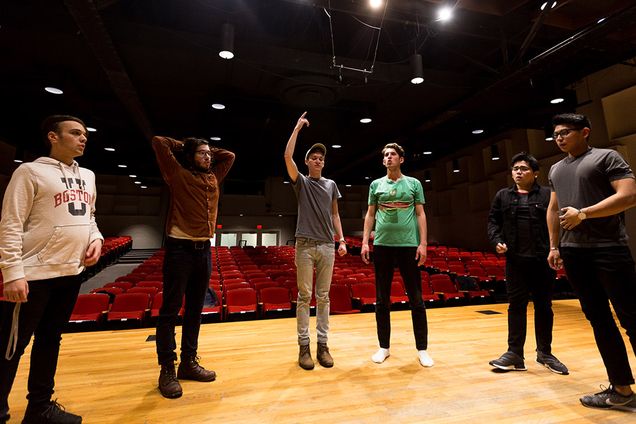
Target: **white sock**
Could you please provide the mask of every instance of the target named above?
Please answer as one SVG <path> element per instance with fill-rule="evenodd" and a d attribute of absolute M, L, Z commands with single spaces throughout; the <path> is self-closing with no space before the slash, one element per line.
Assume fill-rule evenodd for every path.
<path fill-rule="evenodd" d="M 418 356 L 420 364 L 425 367 L 431 367 L 435 364 L 433 360 L 429 355 L 426 350 L 419 350 L 418 352 Z"/>
<path fill-rule="evenodd" d="M 381 363 L 385 361 L 385 359 L 389 357 L 390 355 L 389 349 L 380 348 L 377 352 L 373 354 L 371 358 L 373 362 L 377 363 Z"/>

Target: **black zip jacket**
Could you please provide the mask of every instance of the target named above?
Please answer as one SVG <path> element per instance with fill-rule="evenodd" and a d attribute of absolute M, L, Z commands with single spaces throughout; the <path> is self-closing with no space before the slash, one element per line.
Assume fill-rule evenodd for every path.
<path fill-rule="evenodd" d="M 505 243 L 508 249 L 506 255 L 516 255 L 518 246 L 516 246 L 517 236 L 516 214 L 520 196 L 517 192 L 516 185 L 511 187 L 499 190 L 493 200 L 488 219 L 488 234 L 490 242 L 495 248 L 498 243 Z M 532 233 L 530 237 L 535 254 L 540 258 L 547 258 L 549 251 L 549 237 L 546 219 L 546 214 L 550 199 L 551 189 L 535 183 L 528 194 L 528 204 L 530 211 L 530 225 Z"/>

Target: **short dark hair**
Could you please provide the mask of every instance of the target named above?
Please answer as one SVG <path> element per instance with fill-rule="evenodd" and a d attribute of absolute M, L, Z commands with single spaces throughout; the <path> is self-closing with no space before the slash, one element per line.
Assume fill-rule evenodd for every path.
<path fill-rule="evenodd" d="M 582 129 L 586 127 L 591 129 L 591 124 L 589 119 L 585 115 L 573 113 L 565 113 L 556 115 L 552 119 L 552 124 L 553 128 L 559 125 L 569 125 L 578 130 Z"/>
<path fill-rule="evenodd" d="M 59 130 L 59 123 L 69 121 L 74 121 L 80 123 L 83 127 L 86 132 L 86 125 L 81 119 L 71 115 L 50 115 L 44 119 L 41 125 L 41 129 L 45 143 L 50 149 L 51 144 L 48 138 L 48 133 L 52 131 L 58 134 Z"/>
<path fill-rule="evenodd" d="M 539 170 L 539 163 L 535 157 L 530 154 L 526 152 L 521 152 L 517 154 L 512 157 L 510 165 L 512 169 L 513 166 L 514 168 L 514 164 L 523 161 L 529 164 L 531 169 L 535 172 Z"/>
<path fill-rule="evenodd" d="M 382 154 L 384 155 L 385 151 L 388 149 L 394 149 L 397 153 L 399 157 L 404 157 L 405 153 L 403 147 L 396 143 L 387 143 L 382 150 Z"/>
<path fill-rule="evenodd" d="M 209 145 L 208 141 L 204 139 L 192 137 L 190 137 L 183 140 L 183 159 L 187 168 L 194 168 L 194 158 L 197 150 L 199 146 L 204 145 Z"/>

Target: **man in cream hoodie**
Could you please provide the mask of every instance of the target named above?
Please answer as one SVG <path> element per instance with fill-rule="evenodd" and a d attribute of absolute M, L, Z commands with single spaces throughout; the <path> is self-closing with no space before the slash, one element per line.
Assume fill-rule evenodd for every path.
<path fill-rule="evenodd" d="M 50 157 L 42 157 L 31 163 L 22 164 L 14 173 L 4 195 L 0 228 L 0 266 L 3 276 L 3 300 L 0 304 L 0 424 L 9 419 L 8 397 L 15 377 L 20 359 L 32 336 L 35 335 L 31 353 L 28 383 L 28 403 L 23 423 L 81 423 L 82 417 L 67 412 L 55 401 L 51 401 L 63 327 L 71 315 L 80 287 L 79 275 L 85 267 L 95 264 L 100 257 L 103 238 L 95 224 L 95 174 L 84 168 L 80 168 L 74 159 L 83 154 L 87 139 L 86 127 L 80 119 L 65 115 L 54 115 L 44 120 L 42 127 L 46 141 L 50 146 Z"/>

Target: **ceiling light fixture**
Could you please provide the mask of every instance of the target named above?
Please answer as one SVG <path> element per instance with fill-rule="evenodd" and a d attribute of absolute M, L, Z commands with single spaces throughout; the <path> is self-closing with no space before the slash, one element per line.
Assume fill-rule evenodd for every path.
<path fill-rule="evenodd" d="M 123 164 L 119 164 L 118 167 L 121 168 L 127 168 L 127 165 Z"/>
<path fill-rule="evenodd" d="M 415 85 L 420 84 L 424 82 L 423 73 L 422 57 L 418 52 L 410 57 L 411 72 L 412 74 L 411 83 Z"/>
<path fill-rule="evenodd" d="M 431 176 L 430 171 L 426 170 L 424 173 L 424 182 L 427 183 L 431 182 Z"/>
<path fill-rule="evenodd" d="M 353 186 L 351 184 L 347 184 L 346 183 L 345 187 L 349 188 Z"/>
<path fill-rule="evenodd" d="M 211 105 L 212 108 L 217 110 L 221 110 L 225 109 L 226 106 L 223 104 L 219 103 L 215 103 Z"/>
<path fill-rule="evenodd" d="M 554 141 L 554 138 L 551 136 L 549 136 L 545 138 L 545 141 L 550 141 L 548 142 Z"/>
<path fill-rule="evenodd" d="M 473 133 L 471 134 L 478 135 L 484 133 L 484 130 L 482 129 L 475 129 L 471 131 Z"/>
<path fill-rule="evenodd" d="M 61 95 L 64 92 L 60 89 L 55 87 L 48 86 L 44 88 L 45 91 L 51 94 Z"/>
<path fill-rule="evenodd" d="M 381 7 L 383 2 L 382 0 L 369 0 L 369 6 L 374 9 L 377 9 Z"/>
<path fill-rule="evenodd" d="M 90 132 L 97 132 L 97 129 L 93 127 L 86 127 L 87 131 Z"/>
<path fill-rule="evenodd" d="M 210 137 L 210 140 L 215 141 L 220 141 L 221 139 L 221 137 L 215 136 L 214 137 Z"/>
<path fill-rule="evenodd" d="M 111 147 L 105 147 L 104 149 L 105 151 L 114 152 L 115 150 L 115 148 Z"/>
<path fill-rule="evenodd" d="M 450 7 L 446 6 L 441 8 L 440 8 L 437 13 L 437 20 L 443 22 L 449 21 L 453 16 L 453 9 Z"/>
<path fill-rule="evenodd" d="M 19 159 L 14 159 L 14 162 L 17 163 L 23 163 L 23 161 Z"/>
<path fill-rule="evenodd" d="M 140 185 L 143 184 L 139 181 L 134 181 L 134 184 Z"/>
<path fill-rule="evenodd" d="M 140 188 L 145 189 L 147 189 L 147 186 L 143 185 L 141 185 Z"/>
<path fill-rule="evenodd" d="M 497 145 L 491 145 L 491 160 L 494 161 L 498 161 L 500 158 L 499 150 Z"/>
<path fill-rule="evenodd" d="M 131 178 L 135 178 L 138 177 L 134 174 L 130 174 L 129 177 Z"/>
<path fill-rule="evenodd" d="M 340 149 L 342 146 L 338 144 L 335 144 L 331 146 L 332 148 L 336 149 Z"/>
<path fill-rule="evenodd" d="M 372 119 L 368 117 L 364 117 L 366 118 L 361 118 L 360 121 L 361 123 L 366 124 L 371 123 L 372 121 Z"/>
<path fill-rule="evenodd" d="M 228 23 L 222 24 L 221 35 L 221 49 L 218 54 L 222 58 L 228 60 L 234 58 L 234 26 Z"/>
<path fill-rule="evenodd" d="M 432 155 L 432 151 L 424 151 L 423 154 L 426 155 Z"/>
<path fill-rule="evenodd" d="M 459 173 L 460 171 L 459 162 L 457 159 L 453 159 L 452 162 L 452 167 L 453 173 Z"/>
<path fill-rule="evenodd" d="M 550 100 L 551 105 L 552 104 L 557 104 L 561 103 L 565 101 L 565 99 L 561 97 L 557 97 Z"/>

